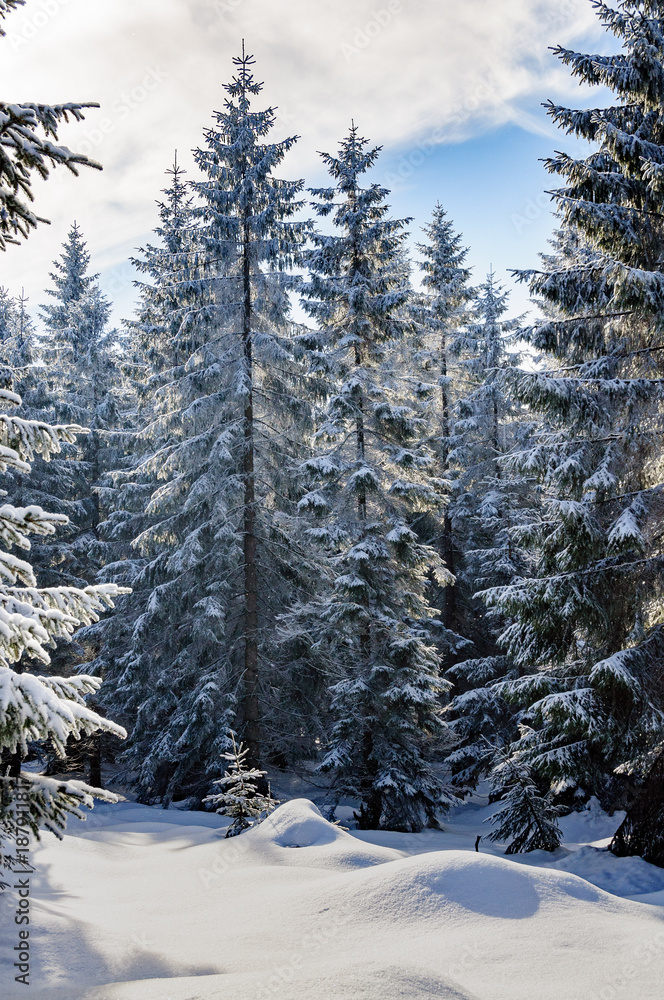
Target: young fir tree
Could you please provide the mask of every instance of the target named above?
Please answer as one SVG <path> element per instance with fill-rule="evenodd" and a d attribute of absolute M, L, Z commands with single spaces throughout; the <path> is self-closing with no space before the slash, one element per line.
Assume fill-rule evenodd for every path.
<path fill-rule="evenodd" d="M 388 192 L 377 184 L 361 187 L 362 176 L 374 165 L 380 149 L 369 149 L 353 125 L 337 156 L 323 155 L 335 185 L 315 191 L 321 216 L 333 213 L 336 235 L 314 235 L 315 247 L 307 257 L 311 278 L 304 288 L 304 307 L 319 324 L 318 347 L 313 360 L 337 377 L 319 433 L 320 452 L 304 465 L 312 486 L 299 505 L 317 521 L 309 532 L 326 551 L 331 581 L 322 597 L 295 607 L 288 620 L 289 634 L 303 636 L 316 656 L 328 660 L 328 673 L 337 678 L 330 691 L 335 723 L 322 768 L 333 775 L 336 800 L 344 794 L 360 800 L 358 822 L 362 828 L 420 829 L 425 822 L 435 824 L 435 812 L 443 803 L 443 791 L 431 763 L 446 731 L 439 717 L 440 663 L 426 625 L 438 613 L 428 605 L 426 593 L 431 572 L 441 585 L 451 580 L 435 550 L 421 542 L 409 522 L 441 502 L 436 479 L 430 477 L 432 459 L 419 442 L 425 424 L 408 382 L 399 378 L 390 353 L 407 331 L 406 308 L 410 292 L 403 254 L 405 220 L 391 220 L 385 200 Z"/>
<path fill-rule="evenodd" d="M 254 768 L 261 756 L 261 723 L 279 680 L 274 671 L 274 619 L 306 585 L 307 563 L 296 548 L 296 493 L 289 462 L 301 454 L 309 407 L 303 399 L 291 347 L 288 291 L 293 282 L 287 270 L 296 259 L 308 225 L 293 220 L 303 182 L 278 179 L 274 173 L 296 139 L 267 142 L 276 118 L 273 110 L 253 111 L 251 102 L 263 87 L 252 78 L 252 57 L 235 59 L 237 74 L 226 88 L 227 101 L 194 156 L 205 178 L 191 185 L 198 199 L 190 210 L 173 187 L 162 228 L 165 245 L 149 292 L 158 349 L 163 358 L 148 385 L 151 421 L 141 429 L 138 445 L 145 450 L 129 489 L 152 483 L 146 524 L 134 543 L 145 561 L 126 609 L 134 624 L 126 644 L 107 643 L 102 655 L 117 699 L 123 699 L 136 718 L 127 760 L 135 769 L 141 796 L 168 802 L 174 794 L 200 797 L 207 791 L 219 754 L 227 749 L 226 730 L 239 729 Z M 178 320 L 173 353 L 163 352 L 160 337 Z"/>
<path fill-rule="evenodd" d="M 268 772 L 259 769 L 247 767 L 248 750 L 241 742 L 238 748 L 235 739 L 235 733 L 231 733 L 232 750 L 221 755 L 229 764 L 223 777 L 214 781 L 214 785 L 219 786 L 223 791 L 206 797 L 203 802 L 209 802 L 216 812 L 229 817 L 233 820 L 226 833 L 226 838 L 235 836 L 260 823 L 279 804 L 272 797 L 270 791 L 263 795 L 258 788 L 263 786 Z"/>
<path fill-rule="evenodd" d="M 509 748 L 497 747 L 492 754 L 493 766 L 489 776 L 491 782 L 493 794 L 501 799 L 502 805 L 489 819 L 495 827 L 488 836 L 489 840 L 501 842 L 509 841 L 505 854 L 512 854 L 537 850 L 554 851 L 559 847 L 562 835 L 557 820 L 560 814 L 560 808 L 552 804 L 550 796 L 543 796 L 538 789 L 531 767 L 519 754 L 513 754 Z"/>
<path fill-rule="evenodd" d="M 612 56 L 588 56 L 559 48 L 558 55 L 581 81 L 613 90 L 617 101 L 611 108 L 577 111 L 550 105 L 550 115 L 561 128 L 590 142 L 595 149 L 582 160 L 562 153 L 547 161 L 548 170 L 566 182 L 555 194 L 564 225 L 555 255 L 544 259 L 542 271 L 521 274 L 548 304 L 551 315 L 524 334 L 549 359 L 547 370 L 513 375 L 514 394 L 546 418 L 546 427 L 522 458 L 521 467 L 538 476 L 547 488 L 541 516 L 528 532 L 528 544 L 537 561 L 535 578 L 496 589 L 489 596 L 492 604 L 511 619 L 503 638 L 520 676 L 503 685 L 503 692 L 519 709 L 528 727 L 513 748 L 561 792 L 598 795 L 605 806 L 614 807 L 625 798 L 616 769 L 638 780 L 638 769 L 662 743 L 664 712 L 660 668 L 663 634 L 661 573 L 662 339 L 663 292 L 661 207 L 664 152 L 664 13 L 660 2 L 620 2 L 615 10 L 599 3 L 595 5 L 606 26 L 621 41 L 622 51 Z"/>

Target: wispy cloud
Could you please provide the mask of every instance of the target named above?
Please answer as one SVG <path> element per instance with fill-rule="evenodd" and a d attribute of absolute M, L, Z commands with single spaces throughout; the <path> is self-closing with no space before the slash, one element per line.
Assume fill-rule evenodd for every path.
<path fill-rule="evenodd" d="M 560 95 L 576 90 L 566 70 L 557 67 L 547 47 L 597 28 L 588 0 L 381 0 L 93 0 L 28 0 L 27 6 L 7 20 L 8 37 L 1 43 L 4 99 L 99 100 L 103 106 L 82 124 L 65 129 L 62 140 L 102 161 L 105 173 L 56 178 L 39 190 L 38 208 L 54 222 L 30 238 L 29 249 L 11 249 L 0 261 L 0 282 L 38 297 L 52 260 L 74 217 L 86 232 L 98 266 L 126 274 L 125 257 L 155 224 L 154 199 L 176 146 L 183 162 L 225 97 L 222 88 L 243 38 L 257 59 L 257 75 L 266 81 L 265 102 L 279 107 L 279 131 L 302 135 L 286 166 L 290 175 L 309 175 L 318 168 L 317 149 L 333 149 L 353 117 L 367 137 L 388 147 L 402 147 L 433 134 L 438 142 L 457 141 L 510 121 L 535 130 L 542 122 L 531 114 L 533 104 L 554 92 Z"/>

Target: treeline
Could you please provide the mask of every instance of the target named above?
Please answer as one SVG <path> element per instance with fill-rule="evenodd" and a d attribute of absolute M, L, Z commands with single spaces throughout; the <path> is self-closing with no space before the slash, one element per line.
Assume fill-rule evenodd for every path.
<path fill-rule="evenodd" d="M 94 708 L 123 723 L 130 735 L 116 761 L 143 801 L 202 803 L 218 773 L 234 733 L 248 746 L 248 765 L 327 774 L 331 810 L 343 798 L 357 803 L 360 827 L 418 830 L 486 776 L 502 805 L 493 835 L 514 850 L 553 849 L 559 842 L 558 816 L 596 797 L 607 810 L 629 810 L 612 848 L 664 864 L 664 621 L 662 599 L 662 389 L 664 98 L 664 4 L 640 0 L 597 11 L 622 44 L 620 55 L 601 57 L 556 50 L 575 76 L 616 93 L 613 107 L 583 111 L 547 106 L 560 129 L 589 141 L 594 151 L 583 159 L 555 153 L 546 166 L 563 184 L 554 194 L 559 227 L 538 271 L 517 272 L 537 300 L 539 320 L 507 320 L 508 297 L 492 275 L 475 285 L 462 239 L 439 204 L 422 234 L 415 263 L 407 257 L 407 221 L 390 216 L 387 190 L 369 179 L 379 152 L 353 126 L 335 154 L 323 154 L 330 186 L 312 190 L 278 175 L 295 137 L 273 142 L 274 110 L 255 110 L 262 89 L 244 52 L 188 175 L 175 162 L 163 195 L 154 243 L 139 251 L 138 311 L 119 331 L 109 330 L 110 305 L 100 291 L 81 232 L 73 226 L 54 271 L 40 329 L 34 329 L 22 300 L 0 297 L 0 347 L 25 419 L 90 428 L 50 461 L 36 460 L 30 475 L 13 468 L 3 476 L 12 498 L 68 516 L 68 527 L 32 549 L 40 580 L 51 586 L 80 586 L 89 579 L 130 588 L 112 613 L 78 631 L 75 646 L 58 646 L 53 670 L 102 676 Z M 67 749 L 91 762 L 98 781 L 101 757 L 118 752 L 110 736 Z M 292 320 L 292 300 L 300 299 L 309 321 Z M 323 234 L 308 215 L 331 219 Z"/>

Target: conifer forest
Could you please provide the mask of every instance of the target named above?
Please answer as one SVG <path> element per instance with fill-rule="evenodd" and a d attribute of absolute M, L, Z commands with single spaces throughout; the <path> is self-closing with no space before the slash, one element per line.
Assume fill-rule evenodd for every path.
<path fill-rule="evenodd" d="M 153 178 L 159 224 L 132 258 L 136 308 L 119 320 L 95 262 L 94 234 L 85 231 L 75 212 L 78 180 L 72 179 L 70 221 L 37 303 L 0 276 L 0 905 L 31 871 L 30 959 L 13 901 L 0 948 L 0 983 L 55 999 L 417 997 L 646 999 L 661 996 L 664 898 L 664 3 L 661 0 L 583 0 L 603 30 L 603 55 L 558 46 L 546 58 L 593 92 L 591 106 L 544 108 L 558 141 L 545 161 L 552 237 L 534 267 L 514 260 L 509 280 L 472 265 L 461 221 L 451 216 L 443 185 L 426 219 L 400 218 L 381 179 L 382 135 L 365 135 L 351 105 L 345 129 L 319 156 L 320 187 L 288 173 L 299 122 L 283 124 L 249 32 L 219 69 L 221 93 L 193 152 L 175 146 L 162 174 Z M 55 175 L 86 175 L 104 166 L 73 149 L 96 104 L 0 103 L 0 268 L 14 253 L 29 263 L 31 241 L 46 223 L 39 202 Z M 91 864 L 113 915 L 105 930 L 74 903 L 66 920 L 39 878 Z M 117 901 L 120 884 L 159 886 L 160 911 L 182 912 L 167 930 L 135 930 L 131 944 L 110 945 L 128 911 Z M 213 931 L 219 907 L 235 920 L 199 958 L 177 950 L 199 934 L 179 899 L 189 852 L 209 851 L 189 889 Z M 565 919 L 583 965 L 592 953 L 598 971 L 560 986 Z M 0 52 L 14 22 L 38 0 L 0 0 Z M 346 914 L 295 952 L 291 943 L 333 912 Z M 142 836 L 152 861 L 103 853 L 135 850 Z M 347 921 L 369 929 L 364 958 Z M 520 287 L 531 300 L 520 316 L 511 302 Z M 528 940 L 542 967 L 523 971 Z M 277 951 L 258 968 L 262 940 Z"/>

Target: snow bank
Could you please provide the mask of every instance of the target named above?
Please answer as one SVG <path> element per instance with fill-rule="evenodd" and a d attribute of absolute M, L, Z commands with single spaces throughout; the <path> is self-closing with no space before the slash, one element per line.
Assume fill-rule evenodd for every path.
<path fill-rule="evenodd" d="M 281 806 L 267 822 L 239 837 L 223 840 L 221 822 L 205 815 L 171 813 L 128 804 L 104 809 L 90 829 L 79 823 L 62 844 L 48 842 L 35 853 L 32 1000 L 319 1000 L 385 1000 L 434 997 L 467 1000 L 620 1000 L 624 997 L 660 1000 L 664 945 L 664 923 L 660 908 L 616 897 L 569 872 L 515 863 L 502 857 L 459 850 L 408 855 L 396 847 L 376 846 L 328 823 L 312 803 L 300 799 Z M 11 942 L 3 939 L 0 955 L 3 1000 L 24 995 L 24 989 L 8 990 Z"/>
<path fill-rule="evenodd" d="M 613 894 L 625 897 L 656 893 L 664 890 L 664 870 L 649 864 L 639 857 L 617 858 L 605 848 L 600 849 L 592 846 L 583 846 L 579 850 L 571 852 L 564 858 L 553 863 L 550 867 L 563 871 L 574 873 Z"/>

